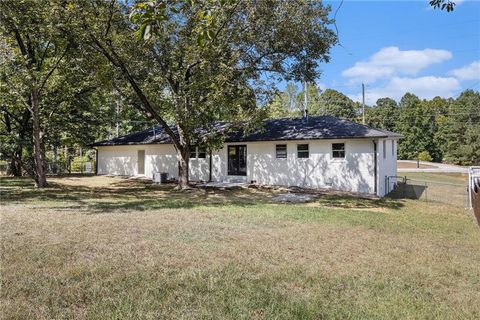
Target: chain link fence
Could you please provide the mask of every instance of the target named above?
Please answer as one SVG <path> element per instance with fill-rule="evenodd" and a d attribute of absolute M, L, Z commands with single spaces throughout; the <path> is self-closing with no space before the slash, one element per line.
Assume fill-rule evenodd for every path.
<path fill-rule="evenodd" d="M 469 207 L 468 186 L 467 184 L 441 182 L 421 180 L 408 178 L 404 176 L 391 176 L 387 178 L 386 184 L 389 197 L 397 199 L 413 199 L 443 203 L 459 207 L 465 208 Z"/>

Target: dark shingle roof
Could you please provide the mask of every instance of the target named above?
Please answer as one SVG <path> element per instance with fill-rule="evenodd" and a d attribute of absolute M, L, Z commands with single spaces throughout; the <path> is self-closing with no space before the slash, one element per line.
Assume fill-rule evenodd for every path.
<path fill-rule="evenodd" d="M 289 118 L 266 120 L 262 129 L 256 131 L 245 135 L 243 129 L 239 129 L 233 130 L 227 134 L 225 142 L 279 141 L 294 140 L 304 140 L 358 138 L 384 138 L 388 137 L 401 138 L 402 135 L 392 132 L 384 130 L 371 128 L 364 125 L 330 116 L 312 116 L 308 118 Z M 167 144 L 172 143 L 170 138 L 161 127 L 156 127 L 109 140 L 94 142 L 91 146 L 130 145 L 141 144 Z M 218 130 L 224 130 L 228 126 L 223 122 L 219 122 L 213 125 Z M 172 128 L 176 133 L 176 128 Z"/>

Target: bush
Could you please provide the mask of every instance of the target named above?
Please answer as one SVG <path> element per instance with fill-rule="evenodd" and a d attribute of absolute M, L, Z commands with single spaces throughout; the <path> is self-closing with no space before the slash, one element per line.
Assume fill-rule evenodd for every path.
<path fill-rule="evenodd" d="M 90 160 L 87 156 L 82 156 L 84 157 L 74 157 L 71 163 L 71 171 L 74 172 L 84 172 L 85 170 L 85 164 L 86 162 L 90 162 L 92 166 L 92 171 L 94 167 L 94 161 Z"/>
<path fill-rule="evenodd" d="M 430 155 L 428 151 L 425 150 L 425 151 L 420 152 L 418 155 L 418 160 L 422 161 L 426 161 L 431 162 L 433 160 L 431 155 Z"/>

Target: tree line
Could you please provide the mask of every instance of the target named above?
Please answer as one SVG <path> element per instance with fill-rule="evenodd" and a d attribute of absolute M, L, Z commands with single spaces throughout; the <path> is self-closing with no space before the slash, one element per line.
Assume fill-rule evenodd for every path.
<path fill-rule="evenodd" d="M 374 106 L 365 106 L 365 124 L 372 127 L 400 133 L 405 137 L 399 141 L 398 152 L 399 159 L 418 159 L 427 161 L 446 162 L 462 165 L 480 165 L 480 92 L 472 90 L 465 90 L 456 98 L 445 98 L 436 97 L 430 100 L 421 99 L 411 93 L 406 93 L 398 103 L 393 99 L 387 97 L 378 99 Z M 321 90 L 312 83 L 307 88 L 308 115 L 330 115 L 362 123 L 362 105 L 342 93 L 332 89 Z M 295 84 L 289 82 L 283 91 L 278 93 L 268 105 L 268 116 L 274 118 L 303 116 L 305 105 L 305 89 L 299 90 Z"/>

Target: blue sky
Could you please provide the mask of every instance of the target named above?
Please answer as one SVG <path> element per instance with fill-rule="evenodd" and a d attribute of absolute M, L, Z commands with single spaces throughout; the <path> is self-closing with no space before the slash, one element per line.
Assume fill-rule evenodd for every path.
<path fill-rule="evenodd" d="M 463 90 L 469 88 L 480 90 L 480 0 L 459 1 L 454 11 L 449 13 L 431 9 L 428 4 L 429 0 L 407 1 L 365 1 L 345 0 L 338 12 L 336 18 L 341 46 L 336 46 L 331 52 L 331 62 L 321 66 L 322 75 L 317 84 L 320 88 L 331 88 L 343 92 L 355 100 L 360 100 L 361 83 L 366 82 L 366 99 L 368 104 L 373 104 L 379 97 L 389 96 L 398 100 L 407 91 L 428 99 L 438 95 L 443 97 L 456 96 Z M 332 15 L 341 2 L 337 1 L 324 1 L 332 6 Z"/>

